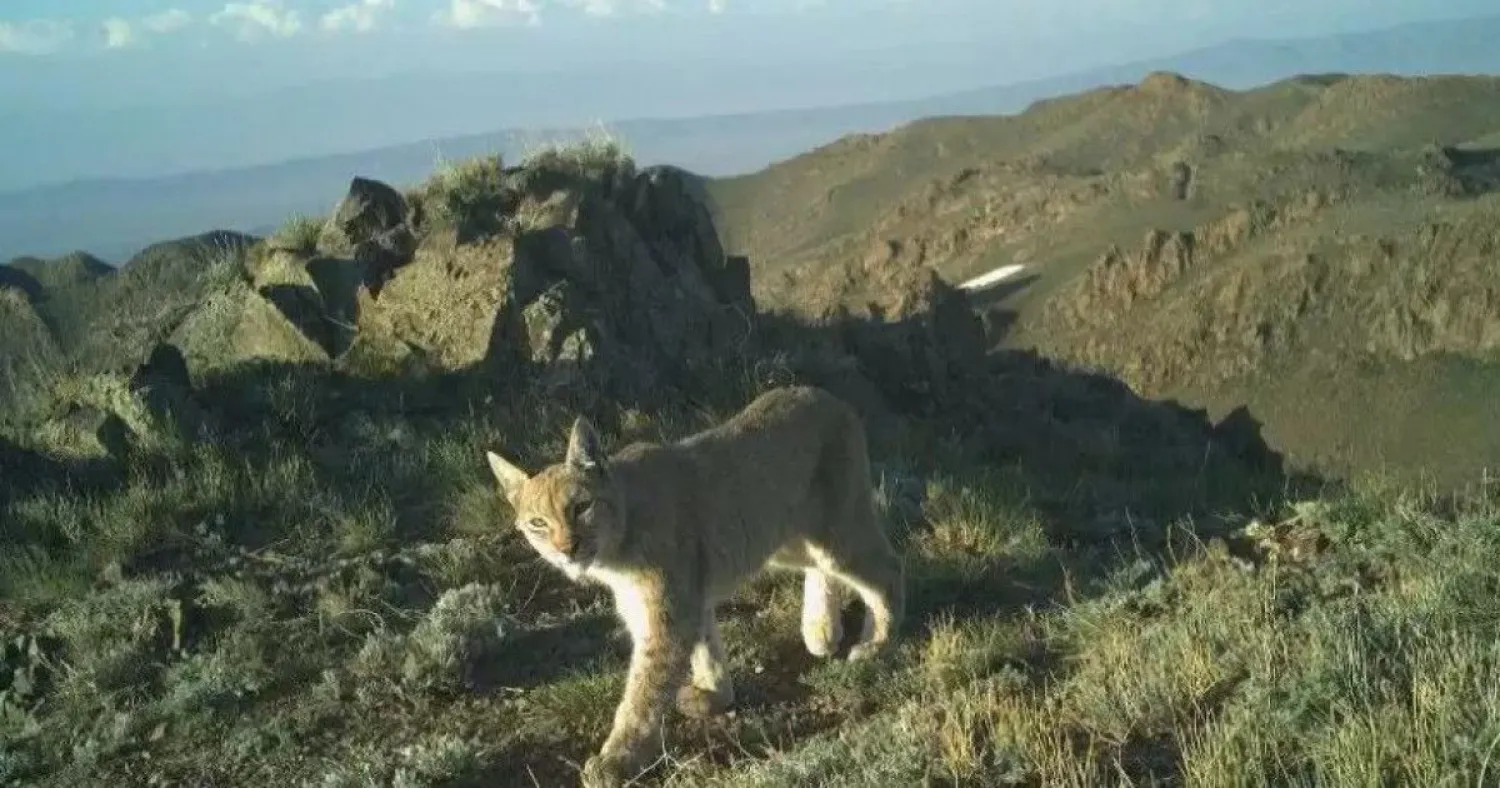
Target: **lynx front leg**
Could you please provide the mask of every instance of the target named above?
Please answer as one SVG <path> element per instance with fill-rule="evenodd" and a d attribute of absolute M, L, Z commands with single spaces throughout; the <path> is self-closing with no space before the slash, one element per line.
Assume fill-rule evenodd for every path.
<path fill-rule="evenodd" d="M 691 654 L 700 631 L 702 611 L 697 603 L 683 604 L 662 592 L 664 584 L 653 584 L 640 588 L 616 589 L 616 604 L 630 631 L 633 647 L 624 694 L 616 710 L 611 731 L 599 753 L 586 762 L 582 776 L 585 788 L 614 788 L 644 770 L 661 752 L 662 726 L 673 695 L 686 676 Z"/>
<path fill-rule="evenodd" d="M 696 718 L 705 718 L 724 712 L 733 705 L 735 694 L 725 654 L 712 607 L 708 604 L 705 608 L 700 628 L 701 634 L 691 656 L 690 681 L 682 687 L 677 696 L 677 708 L 686 716 Z"/>

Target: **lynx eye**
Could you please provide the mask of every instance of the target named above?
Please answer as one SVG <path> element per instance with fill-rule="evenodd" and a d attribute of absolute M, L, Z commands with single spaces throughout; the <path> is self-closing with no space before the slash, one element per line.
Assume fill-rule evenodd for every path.
<path fill-rule="evenodd" d="M 549 530 L 545 520 L 538 518 L 533 518 L 522 525 L 524 530 L 537 534 L 545 533 Z"/>

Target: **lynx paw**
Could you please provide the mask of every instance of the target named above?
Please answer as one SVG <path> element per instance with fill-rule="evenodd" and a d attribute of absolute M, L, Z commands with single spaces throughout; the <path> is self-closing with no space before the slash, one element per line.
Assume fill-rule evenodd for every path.
<path fill-rule="evenodd" d="M 707 690 L 691 685 L 686 685 L 679 690 L 676 699 L 677 708 L 684 716 L 695 719 L 703 719 L 721 714 L 728 710 L 733 704 L 734 697 L 732 689 L 727 688 L 718 692 Z"/>
<path fill-rule="evenodd" d="M 624 763 L 617 759 L 610 758 L 600 755 L 593 755 L 586 761 L 581 774 L 581 784 L 583 788 L 620 788 L 625 784 L 627 776 L 627 770 Z"/>
<path fill-rule="evenodd" d="M 838 618 L 832 617 L 817 619 L 809 618 L 803 622 L 802 633 L 806 649 L 813 655 L 819 657 L 827 657 L 833 655 L 837 649 L 842 639 L 842 626 Z"/>
<path fill-rule="evenodd" d="M 851 662 L 855 662 L 874 658 L 878 656 L 886 649 L 887 642 L 867 642 L 859 642 L 851 648 L 847 656 L 847 661 Z"/>

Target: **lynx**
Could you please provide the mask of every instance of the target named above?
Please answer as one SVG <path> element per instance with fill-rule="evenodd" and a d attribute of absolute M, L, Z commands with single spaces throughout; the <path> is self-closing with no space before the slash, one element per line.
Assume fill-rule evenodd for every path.
<path fill-rule="evenodd" d="M 904 610 L 904 570 L 876 515 L 864 427 L 853 409 L 826 391 L 809 387 L 787 387 L 766 392 L 725 423 L 670 444 L 635 443 L 606 458 L 597 432 L 584 416 L 574 422 L 564 460 L 531 475 L 491 451 L 488 464 L 515 513 L 515 525 L 539 555 L 574 581 L 606 585 L 633 643 L 625 689 L 603 748 L 584 764 L 584 786 L 613 786 L 649 767 L 660 753 L 662 723 L 675 694 L 677 709 L 687 716 L 702 717 L 724 712 L 735 702 L 715 617 L 715 604 L 732 595 L 743 581 L 769 567 L 804 573 L 801 633 L 807 649 L 819 658 L 832 656 L 842 640 L 840 617 L 844 587 L 858 595 L 866 608 L 862 635 L 847 656 L 852 661 L 872 656 L 889 645 Z"/>

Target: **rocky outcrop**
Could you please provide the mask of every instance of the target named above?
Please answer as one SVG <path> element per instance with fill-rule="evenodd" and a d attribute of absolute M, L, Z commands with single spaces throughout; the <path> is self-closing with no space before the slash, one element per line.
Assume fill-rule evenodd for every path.
<path fill-rule="evenodd" d="M 252 253 L 246 284 L 201 307 L 176 339 L 194 369 L 254 358 L 329 364 L 358 375 L 453 371 L 488 365 L 562 384 L 587 380 L 624 397 L 681 377 L 689 368 L 744 349 L 755 321 L 747 259 L 725 255 L 706 209 L 692 194 L 687 174 L 665 167 L 637 172 L 613 169 L 607 182 L 515 168 L 500 173 L 508 199 L 459 201 L 470 210 L 505 213 L 491 217 L 449 217 L 460 221 L 422 223 L 420 210 L 389 185 L 358 178 L 323 229 L 316 253 L 266 245 Z M 473 238 L 473 227 L 492 228 Z"/>
<path fill-rule="evenodd" d="M 416 250 L 417 240 L 414 228 L 421 220 L 416 204 L 409 203 L 401 193 L 387 184 L 357 176 L 320 233 L 316 250 L 324 257 L 353 261 L 361 271 L 367 286 L 377 294 L 396 269 L 410 262 Z"/>
<path fill-rule="evenodd" d="M 930 269 L 911 270 L 900 287 L 892 291 L 885 303 L 871 304 L 873 315 L 849 323 L 850 344 L 862 370 L 888 396 L 913 406 L 924 401 L 933 406 L 963 396 L 975 376 L 982 373 L 987 348 L 983 323 L 971 306 L 965 293 L 946 282 Z"/>

